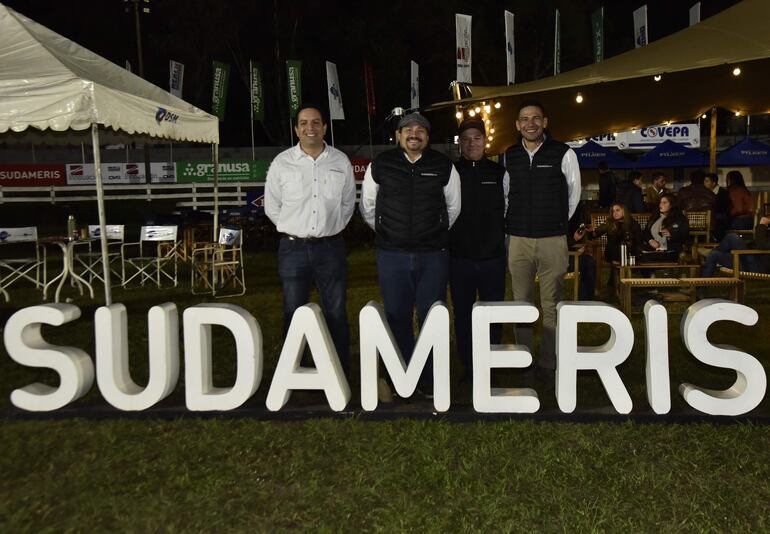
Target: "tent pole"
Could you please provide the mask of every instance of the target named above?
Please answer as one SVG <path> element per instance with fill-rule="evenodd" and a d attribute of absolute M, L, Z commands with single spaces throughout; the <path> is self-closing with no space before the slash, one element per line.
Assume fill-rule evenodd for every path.
<path fill-rule="evenodd" d="M 214 212 L 213 221 L 214 225 L 212 241 L 213 243 L 217 242 L 218 229 L 219 223 L 219 209 L 218 186 L 218 181 L 219 173 L 218 169 L 219 165 L 219 147 L 218 143 L 213 144 L 214 164 Z"/>
<path fill-rule="evenodd" d="M 98 124 L 92 123 L 91 127 L 92 137 L 92 142 L 96 183 L 99 225 L 100 227 L 100 239 L 102 258 L 105 302 L 106 307 L 112 304 L 111 296 L 110 266 L 108 257 L 106 227 L 106 221 L 104 199 L 104 192 L 102 180 L 101 169 L 100 150 Z"/>
<path fill-rule="evenodd" d="M 710 139 L 709 152 L 710 150 L 709 159 L 709 172 L 716 173 L 716 158 L 717 124 L 717 109 L 715 105 L 711 110 L 710 123 Z"/>

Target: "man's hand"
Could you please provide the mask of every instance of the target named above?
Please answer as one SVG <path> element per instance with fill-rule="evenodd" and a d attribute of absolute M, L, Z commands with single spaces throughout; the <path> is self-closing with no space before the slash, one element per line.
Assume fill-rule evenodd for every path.
<path fill-rule="evenodd" d="M 764 216 L 760 218 L 759 224 L 767 226 L 769 223 L 770 225 L 770 217 L 766 216 Z"/>

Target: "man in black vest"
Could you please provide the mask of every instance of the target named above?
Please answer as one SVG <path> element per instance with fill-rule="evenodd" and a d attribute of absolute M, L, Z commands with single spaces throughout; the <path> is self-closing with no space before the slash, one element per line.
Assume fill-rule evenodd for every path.
<path fill-rule="evenodd" d="M 460 176 L 463 209 L 450 233 L 450 286 L 454 311 L 456 337 L 459 355 L 465 369 L 463 381 L 472 381 L 471 311 L 477 296 L 482 301 L 492 302 L 504 300 L 506 263 L 505 258 L 505 213 L 509 183 L 509 177 L 503 166 L 485 158 L 486 132 L 484 123 L 478 119 L 467 119 L 460 124 L 458 131 L 461 157 L 455 164 Z M 491 327 L 491 344 L 499 344 L 501 339 L 501 324 L 496 324 Z"/>
<path fill-rule="evenodd" d="M 510 176 L 510 188 L 505 230 L 509 236 L 508 261 L 515 301 L 533 302 L 535 277 L 539 277 L 543 327 L 538 372 L 549 381 L 555 368 L 555 347 L 556 305 L 563 297 L 563 276 L 567 270 L 568 260 L 567 236 L 568 224 L 580 200 L 581 180 L 578 162 L 574 151 L 564 144 L 551 139 L 544 133 L 549 122 L 542 104 L 533 100 L 521 102 L 515 126 L 522 136 L 521 142 L 510 147 L 505 154 L 506 168 Z M 517 342 L 532 348 L 532 325 L 516 325 Z"/>
<path fill-rule="evenodd" d="M 449 259 L 449 230 L 459 214 L 461 204 L 459 176 L 451 161 L 440 153 L 428 148 L 430 125 L 427 119 L 417 113 L 405 115 L 398 123 L 396 137 L 399 147 L 379 154 L 366 171 L 361 191 L 360 211 L 364 219 L 376 232 L 378 278 L 388 322 L 405 362 L 410 361 L 414 348 L 413 314 L 416 308 L 419 325 L 423 323 L 433 302 L 446 300 Z M 430 358 L 420 377 L 419 389 L 432 397 L 432 362 Z"/>

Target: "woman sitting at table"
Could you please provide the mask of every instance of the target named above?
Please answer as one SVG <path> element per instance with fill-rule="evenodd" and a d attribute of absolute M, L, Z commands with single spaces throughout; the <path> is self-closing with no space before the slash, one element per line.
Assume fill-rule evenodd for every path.
<path fill-rule="evenodd" d="M 661 196 L 659 203 L 659 212 L 651 218 L 644 231 L 644 250 L 651 251 L 666 252 L 669 257 L 665 261 L 676 261 L 689 238 L 689 225 L 687 217 L 677 206 L 676 200 L 673 195 L 666 193 Z"/>
<path fill-rule="evenodd" d="M 621 261 L 621 245 L 625 244 L 627 248 L 627 254 L 635 256 L 640 250 L 642 243 L 642 231 L 640 226 L 632 217 L 623 204 L 615 203 L 610 206 L 608 219 L 596 228 L 586 227 L 585 232 L 576 232 L 574 237 L 578 240 L 582 239 L 583 235 L 587 234 L 590 239 L 598 238 L 606 234 L 607 242 L 604 252 L 604 260 L 609 263 Z M 608 296 L 612 295 L 616 286 L 617 271 L 611 268 L 607 286 Z"/>
<path fill-rule="evenodd" d="M 742 174 L 738 170 L 734 170 L 727 173 L 726 180 L 730 203 L 730 219 L 729 228 L 733 230 L 752 230 L 754 223 L 754 205 L 751 194 L 745 184 Z"/>

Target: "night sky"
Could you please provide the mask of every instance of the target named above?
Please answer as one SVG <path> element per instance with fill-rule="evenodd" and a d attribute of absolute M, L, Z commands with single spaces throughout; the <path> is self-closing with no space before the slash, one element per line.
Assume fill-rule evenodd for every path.
<path fill-rule="evenodd" d="M 604 4 L 605 58 L 633 49 L 632 11 L 647 3 L 650 42 L 687 27 L 690 1 L 598 0 L 451 0 L 366 2 L 342 1 L 335 2 L 260 0 L 150 0 L 151 13 L 140 15 L 145 78 L 168 90 L 168 63 L 171 58 L 185 64 L 183 99 L 209 112 L 211 108 L 211 75 L 213 59 L 232 65 L 226 116 L 221 128 L 222 145 L 249 146 L 248 60 L 262 64 L 265 83 L 266 121 L 255 128 L 256 145 L 284 145 L 289 143 L 285 59 L 303 60 L 303 100 L 327 108 L 325 60 L 337 63 L 347 120 L 334 122 L 336 143 L 353 145 L 368 142 L 363 63 L 369 60 L 374 70 L 377 115 L 371 120 L 376 142 L 386 141 L 389 134 L 387 126 L 380 129 L 393 106 L 409 107 L 409 60 L 420 64 L 421 105 L 450 99 L 449 84 L 455 77 L 455 12 L 473 15 L 473 83 L 485 85 L 504 85 L 506 78 L 503 10 L 515 13 L 516 82 L 524 82 L 552 75 L 554 8 L 561 12 L 561 72 L 592 63 L 590 15 Z M 133 3 L 120 0 L 72 0 L 67 2 L 44 0 L 7 0 L 2 3 L 123 67 L 127 59 L 138 74 L 137 50 Z M 432 113 L 433 141 L 442 142 L 453 136 L 454 120 L 451 113 Z M 702 20 L 734 4 L 738 0 L 701 0 Z"/>

